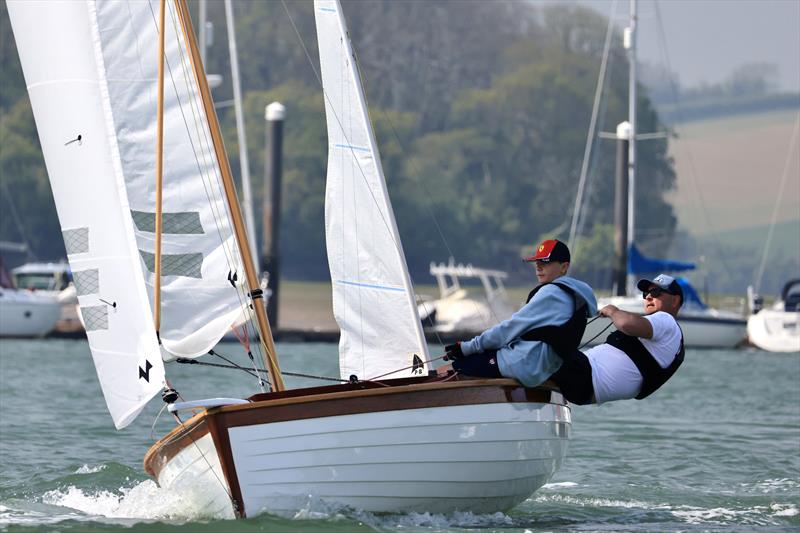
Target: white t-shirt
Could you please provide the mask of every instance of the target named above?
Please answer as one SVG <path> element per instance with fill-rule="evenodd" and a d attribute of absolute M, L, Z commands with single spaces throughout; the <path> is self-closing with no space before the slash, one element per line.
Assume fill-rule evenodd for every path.
<path fill-rule="evenodd" d="M 595 398 L 598 404 L 614 400 L 634 398 L 640 391 L 643 379 L 635 364 L 624 352 L 608 344 L 602 344 L 587 350 L 586 355 L 592 367 L 592 376 Z M 643 317 L 650 322 L 653 329 L 652 339 L 639 339 L 647 350 L 652 354 L 662 368 L 669 366 L 680 349 L 681 332 L 674 317 L 662 311 Z"/>

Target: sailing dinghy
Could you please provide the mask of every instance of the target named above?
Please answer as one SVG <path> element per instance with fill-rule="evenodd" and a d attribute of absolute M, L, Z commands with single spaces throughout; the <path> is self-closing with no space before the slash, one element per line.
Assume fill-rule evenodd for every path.
<path fill-rule="evenodd" d="M 148 450 L 143 466 L 162 485 L 218 516 L 251 516 L 264 512 L 293 512 L 314 501 L 378 512 L 491 512 L 512 508 L 548 481 L 565 457 L 571 425 L 570 409 L 557 391 L 524 388 L 513 379 L 440 379 L 428 370 L 428 355 L 364 97 L 339 1 L 315 1 L 329 142 L 325 216 L 335 315 L 341 329 L 340 368 L 344 384 L 289 390 L 283 384 L 228 165 L 185 1 L 134 1 L 29 2 L 9 0 L 8 7 L 58 211 L 92 354 L 108 408 L 118 429 L 130 424 L 152 397 L 164 391 L 180 424 Z M 269 375 L 268 387 L 248 398 L 216 398 L 177 402 L 165 376 L 164 361 L 203 356 L 231 328 L 247 319 L 257 326 L 264 361 L 253 359 L 254 371 Z"/>

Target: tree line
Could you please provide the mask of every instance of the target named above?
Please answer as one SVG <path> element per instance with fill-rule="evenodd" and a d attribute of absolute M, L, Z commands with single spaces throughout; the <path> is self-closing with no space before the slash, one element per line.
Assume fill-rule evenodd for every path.
<path fill-rule="evenodd" d="M 531 4 L 509 0 L 405 2 L 378 0 L 342 2 L 368 99 L 390 193 L 412 278 L 419 283 L 429 282 L 428 263 L 449 259 L 503 269 L 522 276 L 520 257 L 544 236 L 567 239 L 608 21 L 594 11 L 576 6 Z M 265 105 L 280 100 L 287 108 L 284 138 L 282 273 L 294 279 L 325 279 L 327 275 L 323 220 L 327 141 L 312 2 L 234 2 L 250 164 L 257 205 L 263 197 Z M 27 240 L 40 259 L 64 257 L 64 248 L 4 3 L 0 9 L 0 122 L 1 240 Z M 610 284 L 613 209 L 614 141 L 597 141 L 580 244 L 575 251 L 574 271 L 602 288 Z M 640 143 L 637 191 L 640 209 L 636 214 L 640 248 L 655 255 L 668 248 L 676 229 L 676 217 L 663 195 L 675 186 L 674 166 L 667 154 L 668 139 Z M 628 65 L 620 34 L 615 29 L 599 129 L 612 132 L 627 117 Z M 208 49 L 207 72 L 223 74 L 225 81 L 213 94 L 218 102 L 232 98 L 222 2 L 210 2 L 208 14 L 215 27 L 215 43 Z M 240 174 L 232 107 L 218 109 L 234 174 Z M 664 128 L 643 87 L 639 92 L 639 131 L 656 131 Z"/>

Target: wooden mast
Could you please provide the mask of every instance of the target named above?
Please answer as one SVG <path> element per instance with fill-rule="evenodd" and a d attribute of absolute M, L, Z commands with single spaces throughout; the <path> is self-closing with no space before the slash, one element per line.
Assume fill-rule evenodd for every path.
<path fill-rule="evenodd" d="M 166 0 L 161 0 L 160 4 L 159 19 L 158 68 L 157 119 L 156 175 L 155 237 L 154 270 L 155 279 L 154 284 L 154 326 L 160 342 L 161 286 L 162 212 L 163 164 L 163 117 L 164 71 L 165 27 L 165 18 Z"/>
<path fill-rule="evenodd" d="M 261 340 L 264 351 L 265 365 L 270 376 L 273 389 L 279 391 L 286 390 L 277 359 L 273 339 L 262 300 L 263 296 L 261 292 L 252 257 L 228 159 L 225 150 L 218 121 L 192 27 L 190 14 L 185 0 L 175 0 L 180 23 L 188 49 L 193 71 L 198 85 L 201 99 L 208 121 L 211 135 L 221 174 L 225 194 L 232 220 L 234 233 L 241 255 L 241 259 L 244 266 L 247 285 L 251 288 L 251 297 Z"/>

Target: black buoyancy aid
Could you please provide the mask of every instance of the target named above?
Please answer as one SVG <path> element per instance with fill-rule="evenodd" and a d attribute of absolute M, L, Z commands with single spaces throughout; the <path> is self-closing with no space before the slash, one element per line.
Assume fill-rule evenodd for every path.
<path fill-rule="evenodd" d="M 566 323 L 559 325 L 550 325 L 537 327 L 527 331 L 520 338 L 527 341 L 541 341 L 551 346 L 557 354 L 563 358 L 577 350 L 584 333 L 588 316 L 588 306 L 584 298 L 572 288 L 565 284 L 554 282 L 539 285 L 531 291 L 526 301 L 527 304 L 541 288 L 549 284 L 557 286 L 566 292 L 572 297 L 574 304 L 574 310 L 572 316 Z"/>
<path fill-rule="evenodd" d="M 665 368 L 661 367 L 658 362 L 637 337 L 628 335 L 618 331 L 611 333 L 607 338 L 606 343 L 617 348 L 626 354 L 636 366 L 643 378 L 642 388 L 636 398 L 640 400 L 645 398 L 657 390 L 673 375 L 684 360 L 684 342 L 682 330 L 681 335 L 680 347 L 671 364 Z"/>

